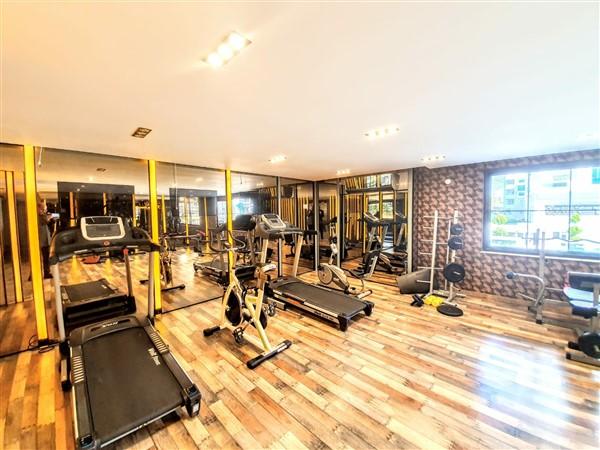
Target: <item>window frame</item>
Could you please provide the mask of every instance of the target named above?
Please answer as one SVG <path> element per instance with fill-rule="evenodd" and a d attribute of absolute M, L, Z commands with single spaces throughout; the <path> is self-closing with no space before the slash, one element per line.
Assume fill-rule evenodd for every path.
<path fill-rule="evenodd" d="M 482 247 L 484 252 L 527 255 L 537 255 L 538 252 L 536 248 L 525 249 L 527 248 L 495 246 L 489 243 L 489 234 L 491 222 L 491 217 L 494 212 L 491 207 L 492 185 L 492 180 L 493 176 L 522 172 L 527 174 L 527 209 L 523 211 L 529 216 L 534 210 L 529 208 L 531 174 L 541 172 L 556 170 L 569 170 L 570 178 L 573 176 L 571 170 L 581 168 L 592 168 L 600 166 L 600 160 L 591 160 L 577 161 L 561 163 L 535 164 L 488 169 L 484 170 L 484 199 Z M 560 251 L 546 250 L 545 253 L 548 256 L 570 258 L 588 260 L 600 260 L 600 253 L 593 253 L 570 251 Z M 569 208 L 568 217 L 572 214 L 570 202 L 572 195 L 571 185 L 569 185 Z"/>

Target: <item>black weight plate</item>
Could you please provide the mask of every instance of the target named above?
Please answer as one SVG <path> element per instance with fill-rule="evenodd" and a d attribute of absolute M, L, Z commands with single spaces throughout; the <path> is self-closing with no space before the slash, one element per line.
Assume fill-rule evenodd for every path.
<path fill-rule="evenodd" d="M 463 315 L 463 311 L 459 308 L 453 305 L 447 304 L 441 304 L 437 309 L 438 312 L 444 315 L 450 316 L 453 317 L 458 317 Z"/>
<path fill-rule="evenodd" d="M 592 358 L 600 359 L 600 333 L 594 332 L 584 332 L 578 339 L 578 343 L 581 350 L 584 354 Z"/>
<path fill-rule="evenodd" d="M 443 273 L 445 278 L 450 282 L 455 283 L 459 283 L 464 280 L 465 276 L 465 271 L 464 266 L 457 263 L 450 263 L 444 268 Z"/>
<path fill-rule="evenodd" d="M 463 238 L 459 236 L 452 236 L 448 241 L 448 247 L 452 250 L 459 250 L 463 249 L 464 243 Z"/>
<path fill-rule="evenodd" d="M 451 225 L 450 232 L 451 235 L 456 236 L 460 235 L 463 233 L 464 229 L 463 225 L 459 223 L 456 223 Z"/>

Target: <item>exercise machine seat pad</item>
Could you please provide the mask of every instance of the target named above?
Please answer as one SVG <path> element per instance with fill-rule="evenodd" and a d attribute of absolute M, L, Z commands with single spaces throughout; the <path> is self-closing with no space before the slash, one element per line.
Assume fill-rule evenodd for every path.
<path fill-rule="evenodd" d="M 570 303 L 574 302 L 585 303 L 589 303 L 590 308 L 593 303 L 593 292 L 585 290 L 577 289 L 570 287 L 563 288 L 563 292 L 568 299 Z"/>

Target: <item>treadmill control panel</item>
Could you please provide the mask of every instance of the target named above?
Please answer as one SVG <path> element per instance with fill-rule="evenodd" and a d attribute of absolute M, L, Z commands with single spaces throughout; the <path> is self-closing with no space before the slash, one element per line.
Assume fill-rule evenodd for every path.
<path fill-rule="evenodd" d="M 91 216 L 89 217 L 83 217 L 80 224 L 82 236 L 87 240 L 91 241 L 100 240 L 107 240 L 122 239 L 126 234 L 122 219 L 121 217 L 113 216 Z"/>
<path fill-rule="evenodd" d="M 267 225 L 270 230 L 279 231 L 286 229 L 286 225 L 280 217 L 276 214 L 261 214 L 261 221 Z"/>

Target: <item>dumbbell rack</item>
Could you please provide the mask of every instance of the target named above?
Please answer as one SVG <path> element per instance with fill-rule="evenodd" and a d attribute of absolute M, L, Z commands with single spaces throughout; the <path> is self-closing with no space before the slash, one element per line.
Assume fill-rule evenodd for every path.
<path fill-rule="evenodd" d="M 430 269 L 429 281 L 423 280 L 417 280 L 417 282 L 424 283 L 429 283 L 429 290 L 427 295 L 438 295 L 446 298 L 445 303 L 456 305 L 452 303 L 455 298 L 460 297 L 464 297 L 464 295 L 457 292 L 459 290 L 454 283 L 449 281 L 444 276 L 444 289 L 438 290 L 434 290 L 436 270 L 443 270 L 450 264 L 454 264 L 457 259 L 456 249 L 449 248 L 448 242 L 453 235 L 452 230 L 452 226 L 458 226 L 460 215 L 456 209 L 451 217 L 441 217 L 437 208 L 432 216 L 424 216 L 425 219 L 432 219 L 432 226 L 424 226 L 423 228 L 432 230 L 432 239 L 425 239 L 421 241 L 431 243 L 431 252 L 419 252 L 420 255 L 430 256 L 430 264 L 427 266 L 418 266 L 419 269 Z M 436 267 L 437 246 L 446 246 L 447 248 L 444 267 Z M 448 241 L 444 241 L 438 242 L 439 230 L 440 221 L 447 221 L 447 233 Z"/>

